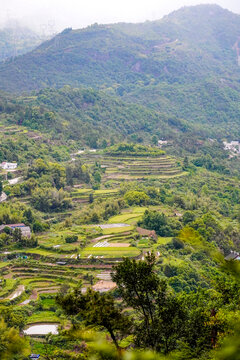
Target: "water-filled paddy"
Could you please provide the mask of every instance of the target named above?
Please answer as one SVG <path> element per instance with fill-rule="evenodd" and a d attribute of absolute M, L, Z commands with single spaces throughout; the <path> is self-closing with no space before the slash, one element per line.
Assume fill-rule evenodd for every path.
<path fill-rule="evenodd" d="M 24 334 L 29 335 L 46 335 L 50 333 L 56 335 L 58 334 L 58 325 L 60 324 L 46 323 L 39 324 L 41 323 L 37 324 L 31 325 L 26 329 L 24 330 Z"/>

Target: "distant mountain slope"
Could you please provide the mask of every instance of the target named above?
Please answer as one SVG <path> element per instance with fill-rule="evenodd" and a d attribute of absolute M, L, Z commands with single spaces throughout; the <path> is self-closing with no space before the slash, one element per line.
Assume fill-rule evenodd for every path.
<path fill-rule="evenodd" d="M 14 27 L 7 27 L 0 30 L 0 61 L 6 60 L 8 58 L 15 57 L 22 54 L 26 53 L 30 51 L 36 47 L 42 42 L 47 39 L 40 36 L 31 30 L 27 28 L 17 25 L 12 26 Z"/>
<path fill-rule="evenodd" d="M 60 87 L 66 84 L 77 86 L 81 85 L 108 88 L 119 89 L 120 95 L 123 90 L 128 92 L 134 87 L 162 81 L 184 83 L 201 79 L 205 77 L 235 75 L 239 78 L 239 70 L 237 63 L 235 51 L 232 47 L 240 35 L 240 16 L 214 5 L 204 5 L 195 7 L 183 8 L 158 21 L 135 24 L 96 25 L 80 30 L 67 29 L 51 40 L 44 43 L 35 50 L 10 62 L 0 65 L 0 88 L 9 91 L 31 90 L 46 87 Z"/>

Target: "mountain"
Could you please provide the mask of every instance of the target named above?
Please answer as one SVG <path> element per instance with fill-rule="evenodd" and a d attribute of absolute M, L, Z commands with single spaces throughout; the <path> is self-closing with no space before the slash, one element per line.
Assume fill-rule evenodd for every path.
<path fill-rule="evenodd" d="M 239 77 L 236 55 L 233 47 L 240 35 L 240 16 L 214 5 L 203 5 L 199 6 L 184 8 L 169 15 L 158 21 L 132 24 L 95 25 L 79 30 L 67 29 L 49 41 L 45 42 L 33 51 L 14 60 L 1 65 L 0 70 L 0 77 L 1 89 L 11 91 L 33 90 L 45 87 L 61 87 L 66 84 L 74 86 L 91 86 L 105 88 L 112 88 L 120 93 L 124 90 L 128 92 L 134 87 L 165 81 L 169 83 L 184 83 L 197 80 L 211 76 L 229 76 L 234 74 Z"/>
<path fill-rule="evenodd" d="M 200 134 L 222 137 L 240 136 L 240 70 L 237 56 L 240 31 L 240 16 L 223 9 L 216 5 L 201 5 L 190 7 L 186 7 L 174 12 L 158 21 L 133 24 L 122 23 L 107 25 L 95 25 L 79 30 L 66 29 L 51 40 L 45 42 L 29 53 L 0 64 L 0 89 L 11 92 L 17 92 L 37 90 L 44 88 L 60 88 L 67 84 L 73 87 L 90 87 L 103 91 L 109 95 L 121 97 L 125 102 L 141 104 L 155 112 L 165 114 L 169 118 L 183 119 Z"/>
<path fill-rule="evenodd" d="M 18 24 L 14 24 L 11 26 L 0 29 L 0 61 L 4 61 L 8 58 L 15 57 L 21 55 L 30 51 L 36 47 L 47 38 L 39 35 L 30 29 L 22 26 Z"/>

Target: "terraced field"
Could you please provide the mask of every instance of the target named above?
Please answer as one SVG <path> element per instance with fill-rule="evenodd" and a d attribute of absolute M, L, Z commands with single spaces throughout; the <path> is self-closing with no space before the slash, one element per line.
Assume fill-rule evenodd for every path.
<path fill-rule="evenodd" d="M 111 268 L 125 257 L 139 259 L 143 259 L 149 249 L 154 247 L 158 256 L 159 252 L 158 246 L 166 240 L 161 238 L 156 244 L 149 238 L 140 238 L 136 230 L 137 223 L 141 218 L 147 208 L 139 206 L 123 208 L 118 215 L 113 216 L 105 223 L 102 217 L 100 224 L 83 224 L 79 220 L 67 227 L 63 223 L 64 218 L 71 217 L 73 211 L 76 220 L 83 206 L 76 203 L 70 213 L 66 212 L 50 214 L 60 222 L 52 222 L 49 230 L 38 235 L 38 247 L 21 249 L 11 248 L 5 253 L 1 253 L 0 272 L 2 287 L 0 282 L 0 306 L 13 306 L 28 312 L 27 326 L 46 322 L 60 324 L 64 328 L 67 320 L 61 312 L 56 313 L 58 307 L 55 301 L 55 296 L 59 290 L 66 291 L 68 286 L 76 286 L 81 282 L 83 292 L 89 287 L 101 292 L 115 289 L 116 284 L 111 281 Z M 90 164 L 100 163 L 103 169 L 101 186 L 100 190 L 81 188 L 82 184 L 76 185 L 71 191 L 70 196 L 74 202 L 87 203 L 92 198 L 101 205 L 101 200 L 114 200 L 120 197 L 120 184 L 123 179 L 136 180 L 143 180 L 152 178 L 164 180 L 169 177 L 182 176 L 184 174 L 174 158 L 163 155 L 156 157 L 132 156 L 111 156 L 95 153 L 90 154 L 79 154 L 83 163 Z M 168 211 L 164 204 L 158 206 L 152 205 L 153 209 L 161 207 L 161 211 Z M 76 236 L 73 243 L 66 243 L 66 237 Z M 24 203 L 29 199 L 23 198 Z"/>
<path fill-rule="evenodd" d="M 105 169 L 105 173 L 104 180 L 127 180 L 154 178 L 162 179 L 180 176 L 185 175 L 181 167 L 174 158 L 166 155 L 161 155 L 157 157 L 143 156 L 136 157 L 126 156 L 112 156 L 112 155 L 93 153 L 95 154 L 81 154 L 80 157 L 84 162 L 90 164 L 94 164 L 97 160 L 101 165 L 101 167 Z"/>
<path fill-rule="evenodd" d="M 111 258 L 132 257 L 134 257 L 140 255 L 140 251 L 135 247 L 114 247 L 108 246 L 110 247 L 89 247 L 85 248 L 82 254 L 83 257 L 87 257 L 89 258 L 93 256 L 96 257 Z"/>
<path fill-rule="evenodd" d="M 72 194 L 70 194 L 73 201 L 77 201 L 82 203 L 86 203 L 89 202 L 89 198 L 90 194 L 93 195 L 94 199 L 98 199 L 100 198 L 106 200 L 104 199 L 112 198 L 119 193 L 119 189 L 118 188 L 114 189 L 93 190 L 91 189 L 78 189 L 76 188 L 75 190 L 70 193 Z"/>
<path fill-rule="evenodd" d="M 5 305 L 13 304 L 16 306 L 27 306 L 31 303 L 41 301 L 42 297 L 51 297 L 55 295 L 63 284 L 76 285 L 83 277 L 85 273 L 84 270 L 54 265 L 29 259 L 26 261 L 13 260 L 11 264 L 1 272 L 1 276 L 4 282 L 5 280 L 5 285 L 0 292 L 1 297 L 0 304 Z M 51 321 L 57 321 L 58 319 L 54 312 L 48 312 L 48 307 L 43 307 L 28 319 L 28 323 L 33 323 L 44 320 Z M 83 286 L 89 286 L 88 280 L 83 280 Z"/>

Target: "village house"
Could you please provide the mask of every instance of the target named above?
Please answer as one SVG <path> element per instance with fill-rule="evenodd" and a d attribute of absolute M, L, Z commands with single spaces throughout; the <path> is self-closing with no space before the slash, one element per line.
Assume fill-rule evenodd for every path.
<path fill-rule="evenodd" d="M 228 143 L 228 142 L 225 141 L 223 142 L 224 146 L 224 150 L 233 151 L 231 152 L 238 153 L 239 155 L 240 151 L 240 145 L 239 141 L 232 141 Z"/>
<path fill-rule="evenodd" d="M 138 232 L 140 236 L 145 237 L 149 237 L 156 241 L 157 241 L 158 238 L 156 233 L 155 230 L 149 230 L 139 227 L 137 227 L 136 230 Z"/>
<path fill-rule="evenodd" d="M 1 163 L 0 166 L 2 169 L 7 170 L 13 170 L 17 168 L 17 163 L 10 163 L 5 161 Z"/>
<path fill-rule="evenodd" d="M 25 237 L 31 238 L 31 229 L 30 227 L 25 225 L 24 223 L 19 223 L 21 224 L 4 224 L 0 226 L 0 233 L 1 233 L 5 230 L 3 229 L 7 227 L 9 228 L 13 230 L 13 231 L 17 228 L 21 230 L 22 236 Z"/>
<path fill-rule="evenodd" d="M 160 147 L 160 149 L 163 145 L 167 145 L 168 143 L 168 141 L 164 140 L 158 140 L 158 147 Z"/>

